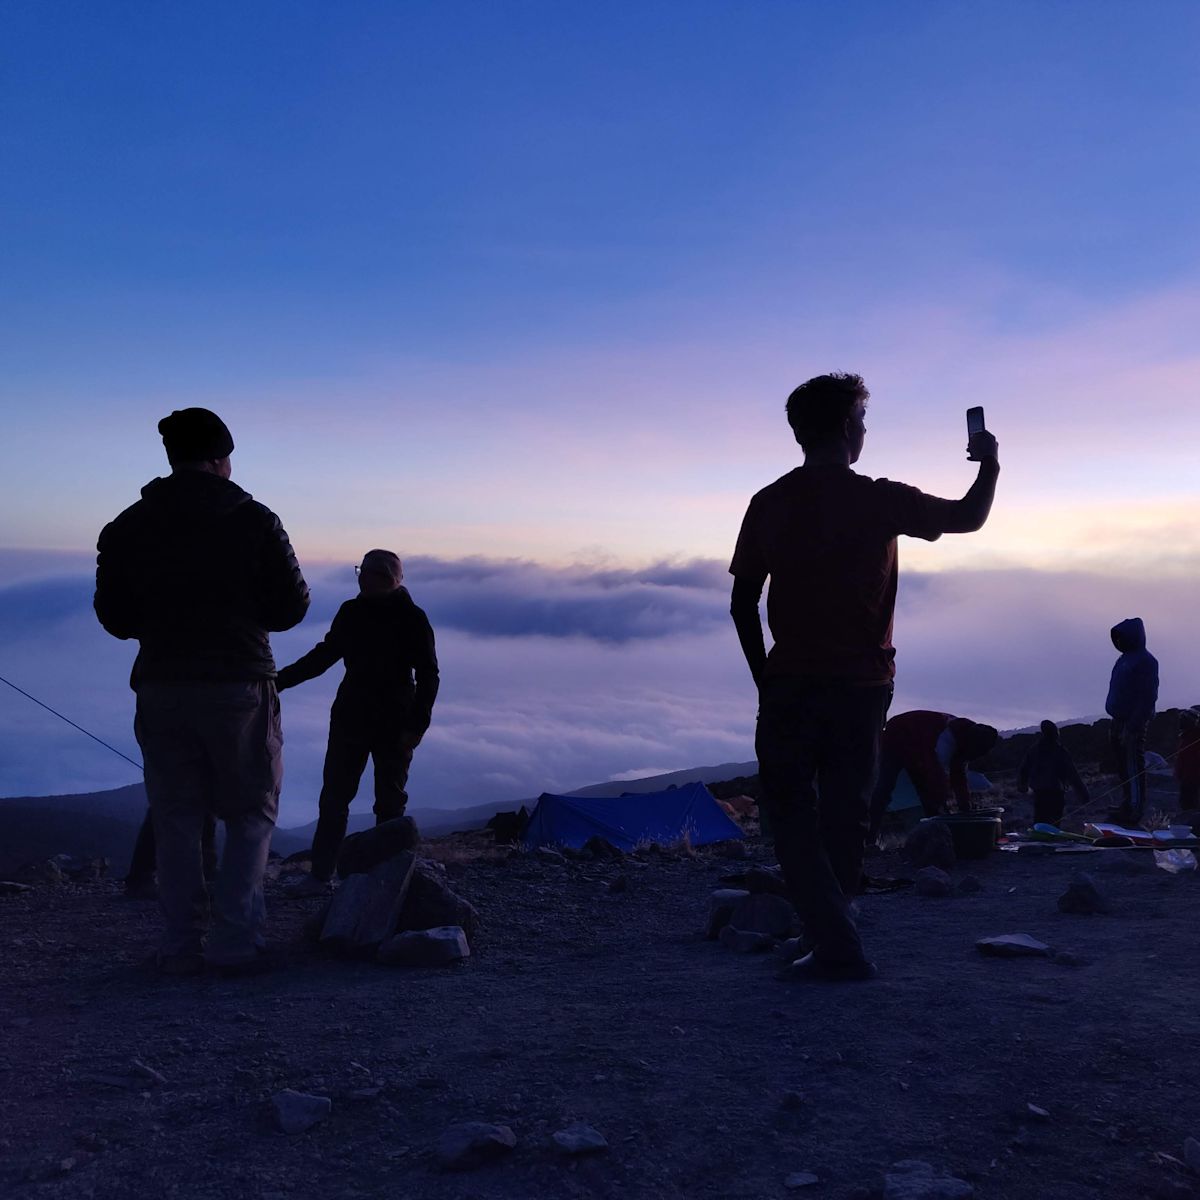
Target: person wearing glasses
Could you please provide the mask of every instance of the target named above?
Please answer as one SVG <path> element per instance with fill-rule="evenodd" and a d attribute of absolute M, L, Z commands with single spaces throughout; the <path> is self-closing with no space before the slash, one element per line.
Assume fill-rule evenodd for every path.
<path fill-rule="evenodd" d="M 369 757 L 374 765 L 374 813 L 377 824 L 403 816 L 407 803 L 406 785 L 414 751 L 429 726 L 440 680 L 433 631 L 424 611 L 415 604 L 404 585 L 401 559 L 388 550 L 372 549 L 355 569 L 360 593 L 341 605 L 325 638 L 309 652 L 277 673 L 276 686 L 280 692 L 322 674 L 341 659 L 346 670 L 332 707 L 317 826 L 313 841 L 311 873 L 291 889 L 292 896 L 317 895 L 329 892 L 338 854 L 345 835 L 349 811 Z"/>

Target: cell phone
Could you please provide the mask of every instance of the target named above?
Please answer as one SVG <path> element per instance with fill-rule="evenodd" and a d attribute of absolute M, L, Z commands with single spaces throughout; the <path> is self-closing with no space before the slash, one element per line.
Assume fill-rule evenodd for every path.
<path fill-rule="evenodd" d="M 976 406 L 968 409 L 966 413 L 968 436 L 970 437 L 978 433 L 985 431 L 985 421 L 984 410 L 982 406 Z"/>

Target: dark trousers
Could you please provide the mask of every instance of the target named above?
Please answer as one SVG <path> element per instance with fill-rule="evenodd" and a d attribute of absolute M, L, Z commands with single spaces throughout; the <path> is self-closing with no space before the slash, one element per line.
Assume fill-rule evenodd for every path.
<path fill-rule="evenodd" d="M 1178 808 L 1182 811 L 1189 811 L 1200 807 L 1200 781 L 1190 781 L 1180 781 L 1179 785 Z"/>
<path fill-rule="evenodd" d="M 777 677 L 766 681 L 761 688 L 756 743 L 763 803 L 769 815 L 778 859 L 793 902 L 805 925 L 805 934 L 819 960 L 846 964 L 863 960 L 863 950 L 849 905 L 859 886 L 881 735 L 892 691 L 891 685 L 851 686 L 836 682 Z"/>
<path fill-rule="evenodd" d="M 1033 789 L 1034 819 L 1035 823 L 1046 823 L 1058 826 L 1063 818 L 1065 803 L 1065 792 L 1060 788 L 1054 789 Z"/>
<path fill-rule="evenodd" d="M 408 797 L 405 789 L 414 751 L 401 746 L 402 732 L 394 723 L 383 729 L 369 722 L 358 723 L 333 721 L 331 725 L 323 772 L 323 784 L 319 801 L 319 816 L 312 849 L 312 874 L 316 879 L 329 880 L 334 872 L 338 853 L 345 836 L 350 806 L 357 792 L 368 758 L 372 759 L 374 770 L 374 812 L 376 824 L 404 815 Z"/>
<path fill-rule="evenodd" d="M 152 812 L 148 810 L 137 835 L 126 879 L 127 883 L 138 885 L 153 883 L 156 872 L 156 845 Z M 210 813 L 205 816 L 201 845 L 204 879 L 211 883 L 217 875 L 218 858 L 216 847 L 216 818 Z"/>
<path fill-rule="evenodd" d="M 1123 802 L 1120 815 L 1122 820 L 1132 823 L 1140 822 L 1144 814 L 1146 796 L 1145 785 L 1145 739 L 1146 731 L 1144 726 L 1124 726 L 1119 732 L 1114 728 L 1110 735 L 1110 745 L 1117 764 L 1122 786 Z"/>
<path fill-rule="evenodd" d="M 159 901 L 165 925 L 160 951 L 164 956 L 189 955 L 204 949 L 205 957 L 218 964 L 252 961 L 265 939 L 263 877 L 276 817 L 282 776 L 282 733 L 276 689 L 272 680 L 222 683 L 150 683 L 138 687 L 135 729 L 145 764 L 145 784 L 154 823 Z M 204 878 L 202 844 L 205 823 L 213 814 L 225 824 L 225 841 L 213 889 L 212 924 L 209 930 L 209 900 Z"/>

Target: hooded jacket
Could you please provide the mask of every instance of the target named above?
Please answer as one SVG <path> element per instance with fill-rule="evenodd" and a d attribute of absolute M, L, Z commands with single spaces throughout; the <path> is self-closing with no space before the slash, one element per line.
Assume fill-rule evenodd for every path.
<path fill-rule="evenodd" d="M 1111 629 L 1112 642 L 1121 653 L 1112 670 L 1105 710 L 1114 721 L 1127 725 L 1144 726 L 1154 714 L 1159 689 L 1159 671 L 1157 659 L 1146 649 L 1146 635 L 1142 619 L 1134 617 L 1120 622 Z"/>
<path fill-rule="evenodd" d="M 310 595 L 287 536 L 276 515 L 233 482 L 207 472 L 186 470 L 153 480 L 142 489 L 142 498 L 103 528 L 99 538 L 94 608 L 103 627 L 115 637 L 140 641 L 130 686 L 151 682 L 246 681 L 274 678 L 275 670 L 268 633 L 294 627 L 306 614 Z"/>
<path fill-rule="evenodd" d="M 415 604 L 406 588 L 402 587 L 380 596 L 356 596 L 341 605 L 325 638 L 307 654 L 280 670 L 276 684 L 282 690 L 318 676 L 342 659 L 346 669 L 332 711 L 332 723 L 346 722 L 356 727 L 381 720 L 422 736 L 428 726 L 440 682 L 433 631 L 424 611 Z"/>

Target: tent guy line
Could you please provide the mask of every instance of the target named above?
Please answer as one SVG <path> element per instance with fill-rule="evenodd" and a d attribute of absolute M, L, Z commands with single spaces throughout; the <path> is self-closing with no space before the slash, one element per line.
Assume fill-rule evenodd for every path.
<path fill-rule="evenodd" d="M 145 765 L 130 758 L 122 752 L 51 707 L 24 690 L 1 675 L 0 682 L 5 684 L 20 694 L 54 715 L 134 766 L 142 773 Z"/>

